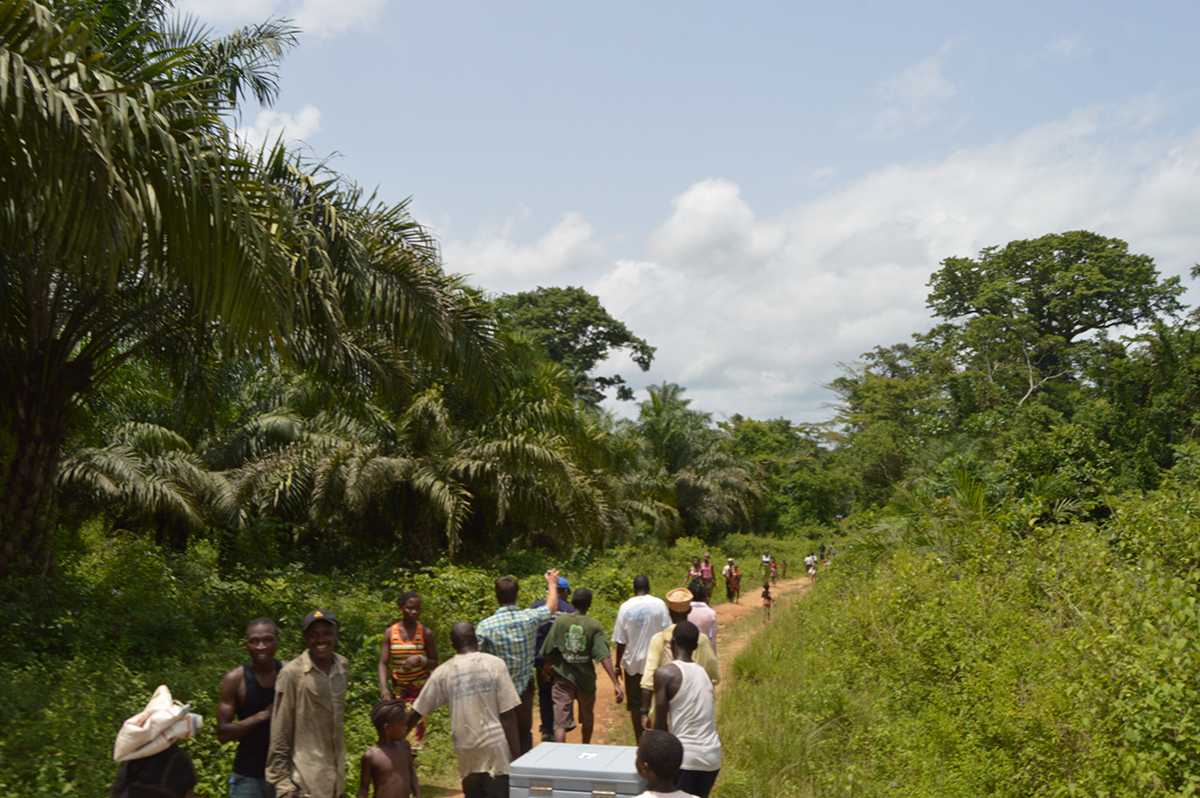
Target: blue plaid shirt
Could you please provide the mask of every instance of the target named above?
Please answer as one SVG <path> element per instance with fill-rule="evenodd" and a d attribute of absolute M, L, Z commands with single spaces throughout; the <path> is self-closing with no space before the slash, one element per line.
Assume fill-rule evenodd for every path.
<path fill-rule="evenodd" d="M 517 693 L 522 695 L 532 680 L 536 650 L 535 641 L 538 627 L 553 616 L 546 606 L 530 609 L 521 609 L 514 605 L 499 607 L 495 614 L 481 621 L 475 628 L 481 651 L 500 657 L 505 662 Z"/>

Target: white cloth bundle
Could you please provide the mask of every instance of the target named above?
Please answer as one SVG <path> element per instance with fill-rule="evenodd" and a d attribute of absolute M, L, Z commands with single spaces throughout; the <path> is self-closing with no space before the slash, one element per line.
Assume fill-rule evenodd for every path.
<path fill-rule="evenodd" d="M 121 762 L 144 758 L 162 752 L 175 742 L 190 737 L 200 728 L 202 721 L 201 715 L 190 713 L 190 705 L 174 701 L 167 686 L 159 685 L 144 710 L 124 722 L 116 738 L 113 755 L 114 761 Z"/>

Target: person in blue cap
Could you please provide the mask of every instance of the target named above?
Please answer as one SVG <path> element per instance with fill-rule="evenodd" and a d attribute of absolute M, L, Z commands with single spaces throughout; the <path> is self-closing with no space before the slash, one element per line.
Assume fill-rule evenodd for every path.
<path fill-rule="evenodd" d="M 545 639 L 553 624 L 553 620 L 547 620 L 537 629 L 534 665 L 537 681 L 540 730 L 543 742 L 554 742 L 554 710 L 552 700 L 552 692 L 553 674 L 547 675 L 544 658 L 540 654 Z M 576 609 L 563 597 L 570 595 L 570 584 L 566 577 L 558 576 L 558 613 L 575 613 Z M 534 601 L 530 608 L 544 606 L 545 598 Z"/>

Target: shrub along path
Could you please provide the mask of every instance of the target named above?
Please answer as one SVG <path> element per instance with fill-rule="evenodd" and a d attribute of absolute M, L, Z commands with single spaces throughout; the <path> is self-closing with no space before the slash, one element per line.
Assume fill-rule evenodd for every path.
<path fill-rule="evenodd" d="M 744 593 L 739 603 L 722 603 L 714 606 L 718 617 L 718 651 L 721 675 L 718 694 L 726 687 L 732 674 L 734 660 L 754 635 L 764 628 L 766 622 L 760 598 L 761 586 L 748 593 Z M 633 745 L 633 733 L 625 705 L 616 705 L 609 679 L 597 668 L 598 688 L 593 744 Z M 804 594 L 812 586 L 812 580 L 808 576 L 780 581 L 772 588 L 776 601 L 772 611 L 772 622 L 782 607 Z M 422 784 L 422 794 L 439 798 L 461 798 L 462 793 L 453 788 L 442 784 L 439 779 L 430 785 Z M 567 742 L 581 742 L 579 729 L 568 733 Z M 538 740 L 537 709 L 535 704 L 534 725 L 534 740 Z"/>

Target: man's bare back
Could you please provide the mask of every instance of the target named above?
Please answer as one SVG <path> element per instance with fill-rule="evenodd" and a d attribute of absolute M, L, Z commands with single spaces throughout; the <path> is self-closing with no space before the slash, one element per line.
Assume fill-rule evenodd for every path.
<path fill-rule="evenodd" d="M 363 754 L 362 761 L 361 785 L 358 794 L 359 798 L 367 798 L 369 788 L 373 788 L 373 798 L 420 798 L 420 790 L 415 771 L 415 764 L 409 744 L 404 740 L 394 740 L 374 745 Z"/>

